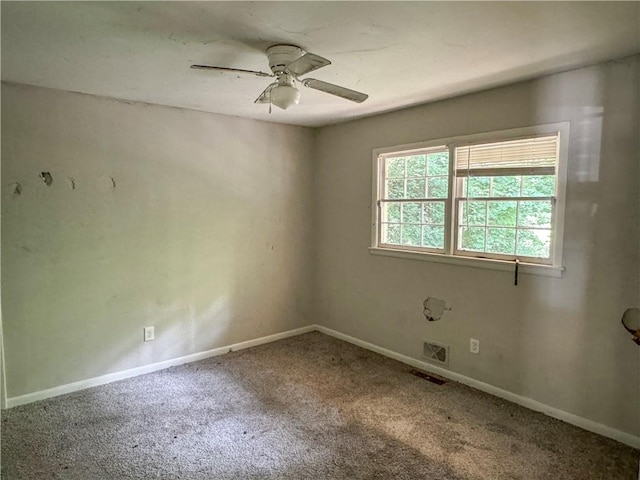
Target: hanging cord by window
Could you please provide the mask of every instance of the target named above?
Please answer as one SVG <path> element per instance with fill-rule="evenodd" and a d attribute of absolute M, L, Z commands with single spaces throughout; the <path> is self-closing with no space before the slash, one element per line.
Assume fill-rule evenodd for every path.
<path fill-rule="evenodd" d="M 514 264 L 515 262 L 514 277 L 514 285 L 517 286 L 518 284 L 518 280 L 519 266 L 520 262 L 519 259 L 516 258 Z"/>
<path fill-rule="evenodd" d="M 468 194 L 470 179 L 470 153 L 473 146 L 469 145 L 467 159 L 467 171 L 465 183 L 465 191 L 464 193 L 466 201 L 465 218 L 467 231 L 469 231 L 469 212 L 471 205 Z"/>

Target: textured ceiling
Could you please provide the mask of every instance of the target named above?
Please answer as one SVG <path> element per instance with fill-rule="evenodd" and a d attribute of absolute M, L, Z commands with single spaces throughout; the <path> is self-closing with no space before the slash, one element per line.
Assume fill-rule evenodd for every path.
<path fill-rule="evenodd" d="M 640 52 L 640 2 L 631 2 L 295 2 L 2 2 L 2 80 L 297 125 L 319 126 L 422 103 Z M 333 62 L 310 76 L 365 92 L 371 97 L 360 105 L 303 87 L 300 104 L 285 111 L 252 103 L 271 79 L 189 69 L 195 63 L 269 71 L 264 49 L 276 43 L 296 44 Z"/>

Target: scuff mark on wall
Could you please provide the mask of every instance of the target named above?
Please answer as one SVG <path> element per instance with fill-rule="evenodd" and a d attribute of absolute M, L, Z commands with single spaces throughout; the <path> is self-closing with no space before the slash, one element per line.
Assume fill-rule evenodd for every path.
<path fill-rule="evenodd" d="M 101 176 L 98 182 L 98 186 L 100 190 L 105 191 L 114 190 L 116 187 L 116 182 L 114 178 L 115 177 L 107 176 Z"/>
<path fill-rule="evenodd" d="M 16 197 L 20 196 L 22 192 L 22 185 L 18 182 L 14 182 L 9 185 L 9 187 L 12 187 L 13 191 L 13 196 Z"/>
<path fill-rule="evenodd" d="M 67 177 L 66 182 L 70 190 L 75 190 L 76 187 L 74 178 L 71 177 Z"/>

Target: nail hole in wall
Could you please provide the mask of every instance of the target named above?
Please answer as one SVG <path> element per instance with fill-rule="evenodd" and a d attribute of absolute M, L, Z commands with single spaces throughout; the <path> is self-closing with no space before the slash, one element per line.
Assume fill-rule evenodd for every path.
<path fill-rule="evenodd" d="M 40 177 L 44 182 L 47 186 L 51 186 L 52 182 L 53 184 L 53 179 L 51 174 L 48 172 L 41 172 L 40 175 Z"/>
<path fill-rule="evenodd" d="M 70 190 L 75 190 L 76 186 L 75 184 L 75 180 L 71 177 L 68 177 L 66 180 L 67 186 L 68 186 Z"/>

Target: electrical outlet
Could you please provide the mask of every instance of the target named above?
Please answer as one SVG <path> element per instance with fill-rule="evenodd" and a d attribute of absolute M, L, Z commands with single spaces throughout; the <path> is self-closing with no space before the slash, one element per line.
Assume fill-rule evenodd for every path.
<path fill-rule="evenodd" d="M 480 341 L 476 339 L 472 338 L 471 337 L 469 344 L 469 348 L 471 353 L 475 354 L 479 354 L 480 348 Z"/>
<path fill-rule="evenodd" d="M 152 326 L 148 327 L 144 327 L 144 341 L 146 342 L 154 340 L 155 336 L 154 332 L 154 328 L 155 327 Z"/>

